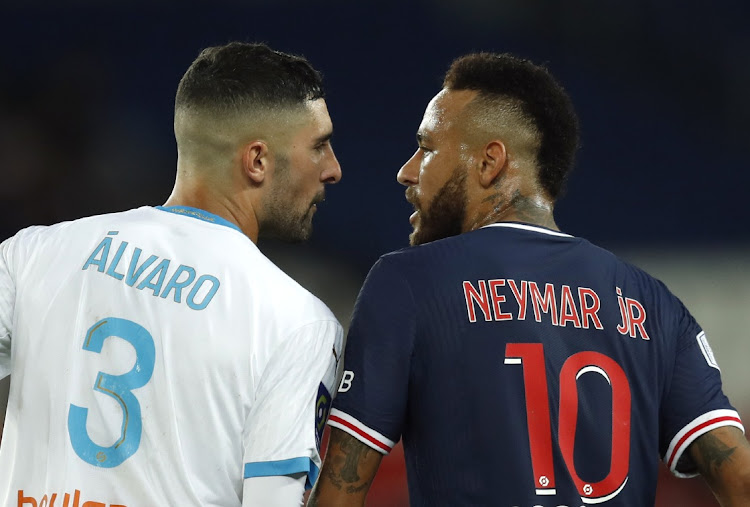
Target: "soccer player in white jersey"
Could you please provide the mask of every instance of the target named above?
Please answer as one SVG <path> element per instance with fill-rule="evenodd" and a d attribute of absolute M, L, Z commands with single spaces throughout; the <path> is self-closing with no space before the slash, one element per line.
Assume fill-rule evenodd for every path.
<path fill-rule="evenodd" d="M 11 375 L 11 390 L 0 456 L 0 505 L 26 507 L 282 506 L 301 505 L 304 489 L 315 482 L 320 464 L 319 441 L 340 371 L 343 329 L 325 305 L 274 266 L 256 247 L 258 236 L 272 236 L 295 241 L 309 238 L 315 206 L 324 199 L 324 185 L 338 182 L 342 173 L 330 143 L 332 125 L 323 96 L 321 77 L 303 58 L 274 51 L 261 44 L 232 43 L 204 50 L 187 70 L 177 90 L 174 125 L 178 149 L 177 183 L 166 204 L 23 230 L 0 245 L 0 378 Z"/>

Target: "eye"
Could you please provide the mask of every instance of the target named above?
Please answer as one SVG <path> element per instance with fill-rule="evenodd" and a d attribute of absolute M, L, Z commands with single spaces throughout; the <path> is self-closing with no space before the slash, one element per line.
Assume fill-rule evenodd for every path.
<path fill-rule="evenodd" d="M 424 146 L 421 145 L 417 148 L 424 153 L 432 153 L 432 150 Z"/>

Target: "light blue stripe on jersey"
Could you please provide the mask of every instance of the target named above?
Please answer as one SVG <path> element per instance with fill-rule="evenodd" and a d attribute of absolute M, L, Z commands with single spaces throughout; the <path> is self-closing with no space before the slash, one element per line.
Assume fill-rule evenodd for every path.
<path fill-rule="evenodd" d="M 197 208 L 186 206 L 156 206 L 155 209 L 189 217 L 195 218 L 200 220 L 225 226 L 232 228 L 240 232 L 243 232 L 237 225 L 219 216 Z"/>
<path fill-rule="evenodd" d="M 306 457 L 300 457 L 283 460 L 248 463 L 245 464 L 244 471 L 244 478 L 274 476 L 292 475 L 299 473 L 307 473 L 306 489 L 310 489 L 316 483 L 319 473 L 319 469 L 311 459 Z"/>

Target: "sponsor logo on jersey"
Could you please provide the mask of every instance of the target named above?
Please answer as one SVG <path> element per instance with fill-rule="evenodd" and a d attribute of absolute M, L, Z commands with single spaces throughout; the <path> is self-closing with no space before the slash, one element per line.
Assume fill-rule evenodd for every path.
<path fill-rule="evenodd" d="M 353 371 L 349 370 L 344 370 L 344 372 L 338 390 L 339 393 L 348 392 L 351 388 L 353 379 L 355 375 Z"/>
<path fill-rule="evenodd" d="M 22 490 L 18 490 L 18 500 L 17 507 L 128 507 L 123 504 L 110 504 L 103 502 L 90 500 L 86 501 L 81 501 L 81 492 L 76 489 L 73 494 L 69 493 L 60 494 L 60 499 L 58 493 L 44 494 L 39 500 L 33 496 L 29 496 Z M 60 502 L 57 502 L 59 498 Z"/>

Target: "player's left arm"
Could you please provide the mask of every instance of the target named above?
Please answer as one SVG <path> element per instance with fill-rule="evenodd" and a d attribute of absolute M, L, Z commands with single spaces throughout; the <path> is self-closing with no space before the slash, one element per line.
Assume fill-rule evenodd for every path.
<path fill-rule="evenodd" d="M 702 475 L 709 485 L 720 504 L 725 507 L 750 505 L 750 445 L 740 429 L 732 426 L 724 426 L 708 432 L 696 439 L 689 448 L 688 452 Z"/>
<path fill-rule="evenodd" d="M 340 374 L 339 361 L 343 346 L 343 330 L 331 314 L 330 319 L 309 323 L 297 329 L 278 347 L 265 367 L 255 394 L 253 406 L 246 420 L 243 485 L 243 507 L 285 507 L 301 505 L 303 492 L 315 483 L 320 465 L 318 448 L 325 421 Z"/>
<path fill-rule="evenodd" d="M 318 481 L 313 490 L 307 507 L 349 507 L 364 506 L 366 497 L 384 455 L 345 432 L 336 428 L 332 428 L 325 458 Z"/>

